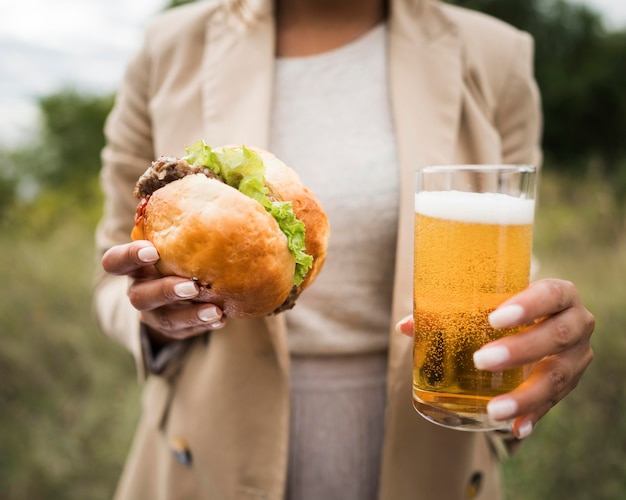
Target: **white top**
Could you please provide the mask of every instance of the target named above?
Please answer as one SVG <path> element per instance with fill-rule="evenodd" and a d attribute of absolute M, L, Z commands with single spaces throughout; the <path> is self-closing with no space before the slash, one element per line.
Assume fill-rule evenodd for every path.
<path fill-rule="evenodd" d="M 319 198 L 329 218 L 331 234 L 326 264 L 315 282 L 302 293 L 294 309 L 287 312 L 290 353 L 306 355 L 380 352 L 387 348 L 388 341 L 397 228 L 399 181 L 387 78 L 387 37 L 385 24 L 380 24 L 363 36 L 340 48 L 314 56 L 277 59 L 276 63 L 270 143 L 270 150 L 299 173 L 303 181 Z"/>

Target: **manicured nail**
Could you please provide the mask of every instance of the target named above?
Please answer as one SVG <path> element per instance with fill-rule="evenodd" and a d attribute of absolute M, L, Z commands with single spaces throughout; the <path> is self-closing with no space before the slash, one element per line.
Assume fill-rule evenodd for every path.
<path fill-rule="evenodd" d="M 210 306 L 212 307 L 207 307 L 202 309 L 198 312 L 198 316 L 201 320 L 205 322 L 216 323 L 222 317 L 218 312 L 216 307 Z"/>
<path fill-rule="evenodd" d="M 399 321 L 395 324 L 395 332 L 407 335 L 412 335 L 412 328 L 408 326 L 411 322 L 411 316 L 407 316 Z"/>
<path fill-rule="evenodd" d="M 475 367 L 480 370 L 487 370 L 496 367 L 509 360 L 510 356 L 508 348 L 501 346 L 487 346 L 473 353 L 473 358 Z"/>
<path fill-rule="evenodd" d="M 487 406 L 488 416 L 494 420 L 504 420 L 514 415 L 518 408 L 516 401 L 510 398 L 501 398 L 490 401 Z"/>
<path fill-rule="evenodd" d="M 174 291 L 177 296 L 181 298 L 189 298 L 197 296 L 199 292 L 195 285 L 192 281 L 187 281 L 176 284 L 174 287 Z"/>
<path fill-rule="evenodd" d="M 151 263 L 157 261 L 159 257 L 158 253 L 155 247 L 150 246 L 146 247 L 140 249 L 137 254 L 140 260 L 145 263 Z"/>
<path fill-rule="evenodd" d="M 533 428 L 533 425 L 531 421 L 527 419 L 525 419 L 519 427 L 518 425 L 518 430 L 517 434 L 519 439 L 523 439 L 528 437 L 532 432 Z"/>
<path fill-rule="evenodd" d="M 489 315 L 489 322 L 493 328 L 503 328 L 517 326 L 525 313 L 521 305 L 509 305 L 497 309 Z"/>

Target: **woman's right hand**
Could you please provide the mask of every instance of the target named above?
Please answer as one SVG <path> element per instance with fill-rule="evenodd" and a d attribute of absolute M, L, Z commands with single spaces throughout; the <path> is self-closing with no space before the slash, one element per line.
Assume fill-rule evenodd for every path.
<path fill-rule="evenodd" d="M 210 330 L 218 329 L 224 326 L 225 318 L 222 312 L 216 305 L 204 302 L 198 302 L 199 288 L 192 280 L 176 276 L 162 276 L 154 266 L 159 259 L 158 251 L 149 241 L 140 240 L 111 247 L 103 256 L 101 262 L 105 271 L 114 275 L 126 275 L 130 279 L 127 291 L 130 302 L 141 314 L 141 320 L 148 328 L 149 334 L 153 341 L 162 344 L 172 340 L 179 340 L 198 335 Z"/>

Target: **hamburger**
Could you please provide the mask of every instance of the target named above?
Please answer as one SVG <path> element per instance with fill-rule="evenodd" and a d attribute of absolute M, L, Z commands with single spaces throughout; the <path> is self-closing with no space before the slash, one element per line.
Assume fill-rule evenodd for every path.
<path fill-rule="evenodd" d="M 139 199 L 132 236 L 133 240 L 143 239 L 153 242 L 161 258 L 156 266 L 161 274 L 182 276 L 194 280 L 200 288 L 199 300 L 213 303 L 222 309 L 226 316 L 235 318 L 260 317 L 292 308 L 300 294 L 315 280 L 325 261 L 329 236 L 329 227 L 326 214 L 315 196 L 301 181 L 297 173 L 267 151 L 241 145 L 212 148 L 202 141 L 189 146 L 184 157 L 159 157 L 140 177 L 134 189 L 134 196 Z"/>

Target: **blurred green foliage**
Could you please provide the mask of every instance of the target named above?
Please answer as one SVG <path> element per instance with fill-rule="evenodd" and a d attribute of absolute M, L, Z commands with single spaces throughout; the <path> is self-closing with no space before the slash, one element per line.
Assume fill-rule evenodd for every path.
<path fill-rule="evenodd" d="M 0 496 L 9 500 L 30 498 L 61 499 L 109 499 L 125 458 L 139 411 L 139 392 L 130 355 L 99 333 L 90 312 L 91 281 L 95 267 L 93 233 L 102 205 L 97 179 L 104 121 L 114 98 L 66 90 L 41 99 L 42 131 L 26 145 L 0 151 L 0 254 L 5 265 L 0 266 L 0 331 L 3 337 L 0 346 L 0 441 L 4 448 L 0 460 Z M 575 281 L 588 308 L 597 316 L 597 328 L 593 341 L 596 358 L 577 389 L 541 420 L 532 437 L 504 467 L 508 499 L 609 500 L 626 498 L 626 340 L 622 333 L 626 320 L 626 142 L 622 138 L 626 123 L 626 31 L 606 31 L 597 14 L 584 7 L 561 0 L 459 0 L 454 2 L 493 14 L 534 34 L 537 48 L 537 77 L 543 94 L 546 126 L 544 143 L 546 158 L 537 222 L 535 251 L 541 263 L 540 276 L 558 276 Z"/>
<path fill-rule="evenodd" d="M 0 266 L 0 330 L 2 337 L 0 348 L 0 441 L 5 452 L 0 457 L 0 497 L 8 499 L 105 499 L 111 497 L 137 417 L 139 388 L 135 382 L 133 362 L 124 350 L 99 333 L 91 313 L 90 300 L 93 273 L 96 265 L 93 238 L 95 224 L 101 213 L 102 198 L 98 187 L 99 154 L 104 143 L 103 124 L 112 103 L 112 96 L 98 96 L 65 91 L 43 98 L 40 104 L 43 117 L 42 132 L 25 146 L 0 153 L 0 252 L 4 265 Z"/>
<path fill-rule="evenodd" d="M 171 0 L 166 8 L 167 9 L 176 7 L 190 3 L 192 3 L 196 1 L 197 0 Z"/>
<path fill-rule="evenodd" d="M 43 137 L 42 150 L 45 163 L 41 162 L 36 173 L 46 184 L 54 187 L 72 185 L 77 187 L 98 173 L 100 164 L 98 152 L 104 147 L 103 122 L 113 103 L 113 96 L 85 95 L 72 91 L 63 91 L 44 97 L 40 102 L 43 119 Z"/>
<path fill-rule="evenodd" d="M 33 197 L 60 190 L 68 193 L 68 198 L 78 201 L 87 200 L 98 192 L 97 177 L 100 167 L 100 152 L 104 145 L 104 137 L 103 128 L 105 120 L 113 104 L 114 95 L 95 95 L 78 92 L 74 90 L 64 90 L 42 98 L 39 102 L 41 114 L 41 130 L 38 136 L 32 138 L 26 145 L 0 151 L 0 222 Z"/>
<path fill-rule="evenodd" d="M 93 256 L 93 216 L 87 216 L 81 204 L 70 204 L 62 191 L 40 198 L 0 230 L 0 251 L 5 265 L 0 266 L 0 330 L 3 334 L 0 349 L 0 437 L 3 452 L 0 456 L 0 497 L 7 500 L 43 499 L 50 500 L 110 499 L 133 433 L 138 411 L 139 388 L 135 381 L 133 362 L 125 351 L 98 332 L 90 311 L 91 278 L 95 264 Z M 44 224 L 39 218 L 60 209 L 66 214 L 51 224 Z M 99 198 L 94 198 L 90 204 L 99 205 Z"/>

